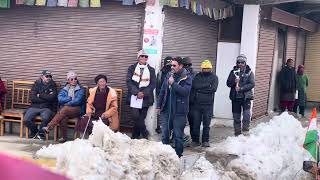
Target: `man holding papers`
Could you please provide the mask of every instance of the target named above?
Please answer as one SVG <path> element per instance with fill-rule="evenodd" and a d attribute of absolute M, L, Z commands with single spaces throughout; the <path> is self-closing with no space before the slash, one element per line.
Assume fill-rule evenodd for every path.
<path fill-rule="evenodd" d="M 156 86 L 156 80 L 155 69 L 151 67 L 148 63 L 147 65 L 148 55 L 143 49 L 138 52 L 137 58 L 138 62 L 132 65 L 128 69 L 127 78 L 128 94 L 127 101 L 130 105 L 131 109 L 132 117 L 134 121 L 134 125 L 131 139 L 139 139 L 141 134 L 143 138 L 148 139 L 149 134 L 146 128 L 145 120 L 147 113 L 149 107 L 153 105 L 154 101 L 154 97 L 153 92 Z"/>

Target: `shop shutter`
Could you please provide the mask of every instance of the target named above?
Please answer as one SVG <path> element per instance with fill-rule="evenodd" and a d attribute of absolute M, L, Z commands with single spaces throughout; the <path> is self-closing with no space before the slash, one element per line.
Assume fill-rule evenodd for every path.
<path fill-rule="evenodd" d="M 274 54 L 275 42 L 276 33 L 276 29 L 275 25 L 269 22 L 265 22 L 263 21 L 260 26 L 259 43 L 255 76 L 255 86 L 253 106 L 253 118 L 257 118 L 266 114 L 268 109 L 268 101 L 270 89 L 270 83 L 272 70 L 272 66 Z"/>
<path fill-rule="evenodd" d="M 78 74 L 80 82 L 84 85 L 94 86 L 94 77 L 100 73 L 108 75 L 108 85 L 117 88 L 122 88 L 125 92 L 124 99 L 127 93 L 126 78 L 128 66 L 136 62 L 136 54 L 141 46 L 141 29 L 143 24 L 144 6 L 122 6 L 120 2 L 105 2 L 101 8 L 56 8 L 20 7 L 9 9 L 0 10 L 0 60 L 1 64 L 0 69 L 0 76 L 5 79 L 9 80 L 9 89 L 12 85 L 12 80 L 34 80 L 38 78 L 42 69 L 49 69 L 53 74 L 55 81 L 64 83 L 66 78 L 66 74 L 69 70 L 73 70 Z M 128 107 L 124 106 L 125 102 L 123 98 L 123 108 L 121 116 L 121 126 L 131 126 L 132 123 L 128 114 Z"/>
<path fill-rule="evenodd" d="M 308 101 L 319 102 L 320 102 L 320 72 L 319 74 L 320 66 L 320 32 L 316 32 L 318 33 L 311 33 L 307 35 L 306 46 L 305 63 L 305 72 L 309 77 L 309 86 L 307 90 Z"/>
<path fill-rule="evenodd" d="M 189 10 L 181 8 L 175 8 L 165 7 L 164 31 L 163 52 L 162 57 L 171 56 L 173 57 L 178 56 L 185 57 L 187 56 L 191 58 L 193 65 L 194 71 L 200 71 L 200 64 L 203 60 L 208 59 L 212 62 L 214 71 L 215 69 L 217 50 L 217 22 L 210 18 L 206 16 L 199 16 L 195 15 Z"/>
<path fill-rule="evenodd" d="M 289 27 L 287 32 L 287 36 L 286 47 L 287 45 L 286 54 L 286 59 L 289 59 L 290 58 L 294 60 L 295 61 L 296 61 L 296 57 L 297 41 L 297 30 L 295 28 Z"/>
<path fill-rule="evenodd" d="M 295 66 L 298 67 L 299 65 L 303 65 L 304 63 L 305 54 L 306 38 L 306 31 L 302 30 L 300 30 L 298 34 L 297 41 L 296 58 Z"/>

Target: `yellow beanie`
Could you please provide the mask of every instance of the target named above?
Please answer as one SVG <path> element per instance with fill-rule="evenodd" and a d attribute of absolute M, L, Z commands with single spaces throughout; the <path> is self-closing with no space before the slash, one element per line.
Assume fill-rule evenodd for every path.
<path fill-rule="evenodd" d="M 201 64 L 201 69 L 212 69 L 212 65 L 210 61 L 208 60 L 204 60 Z"/>

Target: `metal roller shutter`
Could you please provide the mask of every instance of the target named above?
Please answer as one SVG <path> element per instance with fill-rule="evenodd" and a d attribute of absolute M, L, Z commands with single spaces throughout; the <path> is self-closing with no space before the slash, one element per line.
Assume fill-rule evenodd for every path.
<path fill-rule="evenodd" d="M 253 106 L 253 118 L 257 118 L 266 114 L 268 109 L 268 102 L 270 87 L 270 82 L 272 70 L 272 65 L 274 54 L 275 43 L 276 33 L 276 27 L 272 23 L 266 22 L 262 22 L 260 26 L 259 43 L 257 59 L 255 79 L 255 88 Z"/>
<path fill-rule="evenodd" d="M 311 33 L 307 35 L 306 47 L 305 62 L 305 72 L 309 77 L 309 86 L 307 90 L 308 101 L 319 102 L 320 102 L 320 76 L 319 72 L 320 66 L 320 32 L 316 32 L 318 33 Z"/>
<path fill-rule="evenodd" d="M 295 28 L 289 27 L 287 32 L 287 36 L 286 47 L 287 45 L 286 54 L 286 59 L 289 59 L 290 58 L 294 60 L 295 61 L 296 61 L 296 57 L 297 41 L 297 32 Z"/>
<path fill-rule="evenodd" d="M 203 60 L 207 59 L 211 60 L 214 67 L 213 66 L 214 71 L 215 69 L 217 50 L 217 23 L 211 19 L 205 16 L 198 16 L 191 13 L 191 11 L 184 9 L 165 7 L 164 33 L 163 52 L 163 58 L 167 56 L 173 56 L 171 57 L 179 56 L 184 57 L 189 56 L 192 60 L 194 71 L 200 71 L 200 64 Z"/>
<path fill-rule="evenodd" d="M 305 53 L 306 39 L 306 32 L 302 30 L 300 30 L 298 34 L 297 41 L 296 58 L 296 63 L 295 61 L 296 67 L 297 67 L 304 64 Z"/>
<path fill-rule="evenodd" d="M 39 77 L 40 71 L 45 68 L 53 72 L 54 79 L 58 82 L 64 82 L 65 80 L 67 71 L 72 70 L 77 71 L 81 84 L 92 86 L 94 85 L 94 77 L 100 73 L 108 75 L 108 84 L 113 87 L 123 88 L 126 96 L 127 89 L 126 84 L 126 75 L 128 66 L 136 61 L 136 54 L 141 45 L 141 29 L 143 24 L 144 8 L 141 6 L 121 6 L 120 2 L 108 2 L 101 8 L 53 8 L 21 7 L 10 9 L 4 9 L 0 11 L 0 50 L 1 54 L 0 59 L 1 64 L 0 68 L 1 76 L 5 79 L 9 80 L 9 89 L 12 85 L 12 80 L 20 79 L 23 80 L 34 80 Z M 122 101 L 123 107 L 121 125 L 131 125 L 130 119 L 128 115 L 128 108 L 124 106 L 125 101 Z"/>

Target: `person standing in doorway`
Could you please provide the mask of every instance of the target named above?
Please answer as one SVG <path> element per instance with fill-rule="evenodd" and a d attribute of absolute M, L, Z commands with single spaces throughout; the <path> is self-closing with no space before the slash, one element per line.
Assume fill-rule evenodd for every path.
<path fill-rule="evenodd" d="M 180 158 L 182 155 L 184 146 L 183 145 L 183 139 L 184 129 L 186 124 L 186 120 L 189 109 L 189 97 L 192 84 L 192 80 L 186 69 L 183 68 L 182 59 L 180 58 L 174 58 L 171 63 L 172 65 L 172 71 L 167 77 L 163 84 L 159 95 L 159 99 L 157 103 L 157 109 L 160 113 L 162 132 L 162 144 L 169 144 L 170 140 L 170 130 L 173 129 L 175 148 L 176 153 Z"/>
<path fill-rule="evenodd" d="M 249 130 L 250 123 L 251 117 L 251 100 L 253 100 L 253 89 L 255 85 L 254 73 L 252 71 L 249 65 L 247 65 L 247 59 L 245 55 L 241 54 L 237 57 L 236 65 L 230 73 L 227 80 L 227 86 L 230 87 L 230 93 L 229 97 L 232 102 L 232 110 L 234 122 L 235 137 L 241 134 L 248 134 Z M 243 114 L 242 123 L 241 120 L 241 114 Z"/>
<path fill-rule="evenodd" d="M 155 69 L 151 67 L 151 66 L 147 64 L 148 58 L 148 54 L 144 50 L 140 50 L 137 55 L 138 62 L 132 65 L 128 69 L 127 78 L 128 94 L 127 101 L 131 107 L 131 111 L 134 124 L 132 135 L 132 139 L 139 139 L 141 134 L 143 138 L 148 139 L 149 133 L 146 128 L 145 121 L 149 107 L 153 105 L 154 101 L 154 96 L 153 92 L 156 86 L 156 80 Z M 132 107 L 132 99 L 142 99 L 142 108 Z"/>
<path fill-rule="evenodd" d="M 194 80 L 193 78 L 191 93 L 190 97 L 190 101 L 193 102 L 194 107 L 190 111 L 193 117 L 192 142 L 192 146 L 199 146 L 200 144 L 199 140 L 200 134 L 200 126 L 202 121 L 203 126 L 202 141 L 202 147 L 210 147 L 209 140 L 209 136 L 210 126 L 213 110 L 214 96 L 218 86 L 218 77 L 212 73 L 212 63 L 208 60 L 204 60 L 201 64 L 201 72 L 195 75 Z"/>
<path fill-rule="evenodd" d="M 283 112 L 287 109 L 289 112 L 293 112 L 293 109 L 295 101 L 295 95 L 297 87 L 297 79 L 295 70 L 294 65 L 294 63 L 292 59 L 288 59 L 285 66 L 281 69 L 279 76 L 280 86 L 280 102 L 281 112 Z"/>
<path fill-rule="evenodd" d="M 297 92 L 296 97 L 299 99 L 296 99 L 294 108 L 293 109 L 293 110 L 296 114 L 299 106 L 299 113 L 303 118 L 305 115 L 305 108 L 307 99 L 307 95 L 306 93 L 309 81 L 308 83 L 308 77 L 305 73 L 304 75 L 304 67 L 303 65 L 299 65 L 298 67 L 297 74 Z"/>

